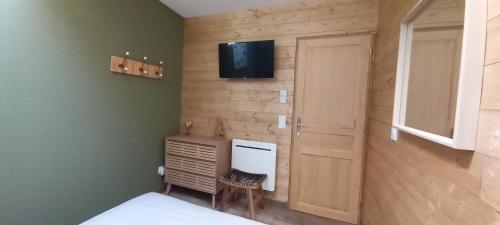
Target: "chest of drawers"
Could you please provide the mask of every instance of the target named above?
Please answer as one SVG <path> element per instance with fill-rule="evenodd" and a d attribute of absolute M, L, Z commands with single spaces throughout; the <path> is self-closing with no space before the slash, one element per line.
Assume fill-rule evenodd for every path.
<path fill-rule="evenodd" d="M 215 207 L 215 195 L 222 190 L 223 186 L 218 180 L 218 177 L 230 170 L 231 150 L 231 141 L 211 138 L 191 136 L 180 135 L 166 138 L 165 157 L 165 166 L 166 170 L 165 177 L 165 182 L 167 185 L 167 194 L 173 184 L 175 185 L 208 193 L 212 195 L 212 207 Z"/>

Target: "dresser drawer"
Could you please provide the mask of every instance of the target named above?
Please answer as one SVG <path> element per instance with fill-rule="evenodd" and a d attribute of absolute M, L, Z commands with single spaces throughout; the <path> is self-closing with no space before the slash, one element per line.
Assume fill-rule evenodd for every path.
<path fill-rule="evenodd" d="M 186 172 L 173 169 L 167 169 L 166 176 L 166 182 L 172 184 L 205 192 L 215 194 L 216 192 L 216 179 Z"/>
<path fill-rule="evenodd" d="M 168 141 L 167 146 L 167 154 L 176 155 L 178 156 L 194 158 L 203 160 L 214 161 L 216 160 L 216 151 L 215 146 L 212 146 L 198 145 L 186 143 L 174 141 Z"/>
<path fill-rule="evenodd" d="M 216 173 L 215 168 L 215 163 L 213 162 L 188 158 L 185 158 L 169 154 L 169 155 L 166 156 L 166 167 L 169 168 L 178 170 L 207 176 L 216 178 L 215 177 Z"/>

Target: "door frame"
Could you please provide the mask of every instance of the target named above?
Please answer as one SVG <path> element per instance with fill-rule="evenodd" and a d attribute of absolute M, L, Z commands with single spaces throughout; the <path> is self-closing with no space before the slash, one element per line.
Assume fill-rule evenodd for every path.
<path fill-rule="evenodd" d="M 324 38 L 356 36 L 367 35 L 371 40 L 369 58 L 370 59 L 367 78 L 368 80 L 367 85 L 365 115 L 362 122 L 363 126 L 363 141 L 362 145 L 361 168 L 361 175 L 359 197 L 359 201 L 356 224 L 359 224 L 362 208 L 364 188 L 364 172 L 365 166 L 364 162 L 366 145 L 367 133 L 366 127 L 367 127 L 368 116 L 370 111 L 371 101 L 370 94 L 374 60 L 375 56 L 373 53 L 376 39 L 376 32 L 352 32 L 354 33 L 334 34 L 329 35 L 309 36 L 297 37 L 296 46 L 296 59 L 298 58 L 299 44 L 300 40 L 320 39 Z M 293 167 L 292 166 L 294 157 L 291 155 L 296 151 L 295 140 L 296 136 L 295 134 L 297 126 L 296 109 L 297 105 L 296 103 L 297 99 L 296 95 L 297 85 L 297 80 L 298 64 L 296 60 L 294 68 L 294 94 L 292 118 L 291 141 L 289 163 L 289 180 L 288 184 L 289 188 L 288 193 L 288 207 L 293 210 L 297 210 L 293 208 L 290 200 L 291 192 Z"/>

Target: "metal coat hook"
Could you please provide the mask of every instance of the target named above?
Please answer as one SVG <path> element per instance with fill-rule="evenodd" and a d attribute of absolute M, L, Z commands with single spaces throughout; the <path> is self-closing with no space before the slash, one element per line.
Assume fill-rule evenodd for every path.
<path fill-rule="evenodd" d="M 157 77 L 162 78 L 163 76 L 163 61 L 161 61 L 159 62 L 160 66 L 159 65 L 158 70 L 156 72 Z"/>
<path fill-rule="evenodd" d="M 127 62 L 128 57 L 130 54 L 131 53 L 127 51 L 126 53 L 125 51 L 125 56 L 122 61 L 119 65 L 119 67 L 123 72 L 127 72 L 128 70 L 129 69 L 125 66 L 126 60 Z"/>
<path fill-rule="evenodd" d="M 147 58 L 146 56 L 142 59 L 144 59 L 140 68 L 139 67 L 139 72 L 140 70 L 141 74 L 146 75 L 148 74 L 148 71 L 144 69 L 144 67 L 146 63 Z"/>

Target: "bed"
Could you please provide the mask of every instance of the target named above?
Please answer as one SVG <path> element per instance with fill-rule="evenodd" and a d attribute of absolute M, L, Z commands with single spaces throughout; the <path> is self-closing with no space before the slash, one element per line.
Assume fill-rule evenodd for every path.
<path fill-rule="evenodd" d="M 265 224 L 239 217 L 207 208 L 199 206 L 158 193 L 147 193 L 126 202 L 99 215 L 81 224 L 82 225 L 263 225 Z"/>

